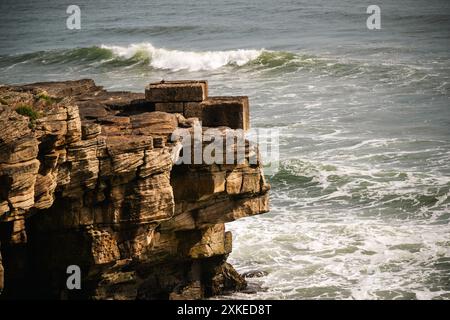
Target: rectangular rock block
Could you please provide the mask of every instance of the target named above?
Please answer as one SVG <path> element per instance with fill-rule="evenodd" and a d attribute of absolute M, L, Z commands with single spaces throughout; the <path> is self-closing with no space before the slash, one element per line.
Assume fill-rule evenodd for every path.
<path fill-rule="evenodd" d="M 217 194 L 225 191 L 225 172 L 193 172 L 189 171 L 181 174 L 172 175 L 171 184 L 173 188 L 174 196 L 176 202 L 183 201 L 196 201 L 205 200 Z"/>
<path fill-rule="evenodd" d="M 106 264 L 114 261 L 120 259 L 120 253 L 118 248 L 117 243 L 112 234 L 104 230 L 98 229 L 91 229 L 86 232 L 87 234 L 88 242 L 90 246 L 90 250 L 85 250 L 91 254 L 91 258 L 94 264 L 99 265 Z"/>
<path fill-rule="evenodd" d="M 184 117 L 187 118 L 197 117 L 200 121 L 202 117 L 202 103 L 198 102 L 188 102 L 184 103 Z"/>
<path fill-rule="evenodd" d="M 222 201 L 218 201 L 207 207 L 198 210 L 196 217 L 196 227 L 208 226 L 212 224 L 225 223 L 237 220 L 238 219 L 246 217 L 264 213 L 269 211 L 268 193 L 254 197 L 237 199 L 227 198 Z"/>
<path fill-rule="evenodd" d="M 197 232 L 191 233 L 190 236 L 184 238 L 184 241 L 186 241 L 185 246 L 189 248 L 188 251 L 188 256 L 193 259 L 202 259 L 218 255 L 222 255 L 226 253 L 225 227 L 223 223 L 218 224 L 207 227 L 200 230 L 200 234 Z M 226 247 L 229 247 L 228 243 Z"/>
<path fill-rule="evenodd" d="M 184 109 L 184 103 L 182 102 L 162 102 L 158 103 L 155 103 L 155 111 L 158 111 L 170 113 L 182 113 L 183 115 Z"/>
<path fill-rule="evenodd" d="M 229 127 L 232 129 L 239 129 L 248 130 L 250 126 L 249 123 L 249 108 L 248 97 L 244 96 L 237 96 L 235 97 L 211 97 L 201 103 L 202 107 L 202 125 L 208 127 L 215 127 L 224 126 Z"/>
<path fill-rule="evenodd" d="M 145 91 L 146 100 L 150 102 L 200 102 L 207 99 L 208 91 L 207 81 L 203 80 L 197 81 L 165 81 L 154 83 L 150 83 L 147 87 Z"/>
<path fill-rule="evenodd" d="M 226 189 L 227 193 L 231 195 L 235 194 L 239 194 L 241 191 L 243 176 L 242 172 L 238 171 L 231 171 L 226 178 Z"/>

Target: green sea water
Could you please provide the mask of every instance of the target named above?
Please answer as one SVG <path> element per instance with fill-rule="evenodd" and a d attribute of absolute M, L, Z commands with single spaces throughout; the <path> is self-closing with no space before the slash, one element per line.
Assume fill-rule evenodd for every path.
<path fill-rule="evenodd" d="M 239 271 L 262 270 L 269 274 L 249 280 L 250 285 L 259 288 L 256 294 L 236 294 L 227 298 L 264 299 L 449 299 L 450 293 L 450 2 L 442 0 L 421 1 L 417 0 L 380 1 L 382 30 L 370 31 L 366 26 L 368 4 L 352 0 L 336 1 L 312 0 L 208 1 L 78 0 L 81 11 L 81 30 L 67 30 L 66 25 L 66 9 L 69 4 L 64 1 L 21 1 L 1 0 L 0 8 L 0 83 L 10 83 L 91 78 L 108 89 L 142 91 L 148 82 L 163 79 L 208 79 L 212 95 L 248 95 L 251 103 L 251 121 L 254 128 L 278 129 L 280 133 L 280 169 L 267 177 L 272 186 L 270 213 L 233 222 L 227 226 L 234 234 L 234 248 L 230 259 Z"/>

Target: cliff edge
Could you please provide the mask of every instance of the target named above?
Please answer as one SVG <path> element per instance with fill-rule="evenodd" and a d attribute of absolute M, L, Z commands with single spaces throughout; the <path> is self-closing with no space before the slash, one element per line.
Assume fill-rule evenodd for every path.
<path fill-rule="evenodd" d="M 2 299 L 26 298 L 73 299 L 199 299 L 246 288 L 246 281 L 225 261 L 232 248 L 232 234 L 225 231 L 224 224 L 240 218 L 268 212 L 268 186 L 264 178 L 258 151 L 246 142 L 242 161 L 178 163 L 181 157 L 186 158 L 186 150 L 180 147 L 188 141 L 174 138 L 173 132 L 193 133 L 201 120 L 200 140 L 208 135 L 208 128 L 216 128 L 219 135 L 248 130 L 249 124 L 248 99 L 244 97 L 209 97 L 206 81 L 162 82 L 148 85 L 145 93 L 109 92 L 88 79 L 76 81 L 54 82 L 0 87 L 0 290 Z M 80 267 L 81 287 L 70 290 L 68 266 Z M 199 144 L 194 135 L 190 145 Z M 232 143 L 234 150 L 238 149 L 237 142 Z"/>

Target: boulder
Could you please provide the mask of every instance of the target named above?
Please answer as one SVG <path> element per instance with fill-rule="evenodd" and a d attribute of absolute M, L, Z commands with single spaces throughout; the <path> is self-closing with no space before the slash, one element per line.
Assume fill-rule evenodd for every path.
<path fill-rule="evenodd" d="M 225 126 L 234 129 L 248 130 L 250 128 L 249 117 L 249 108 L 248 97 L 240 96 L 242 97 L 210 97 L 201 103 L 202 109 L 202 115 L 201 119 L 204 127 L 214 127 Z"/>
<path fill-rule="evenodd" d="M 160 81 L 162 82 L 152 83 L 148 85 L 145 91 L 145 97 L 148 102 L 164 102 L 168 103 L 179 102 L 198 102 L 207 99 L 208 93 L 208 86 L 206 81 Z"/>

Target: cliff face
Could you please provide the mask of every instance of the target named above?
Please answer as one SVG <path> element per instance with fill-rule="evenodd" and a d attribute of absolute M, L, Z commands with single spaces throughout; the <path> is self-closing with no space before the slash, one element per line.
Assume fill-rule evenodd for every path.
<path fill-rule="evenodd" d="M 245 97 L 227 98 L 207 98 L 207 83 L 172 83 L 150 86 L 146 94 L 123 92 L 107 92 L 90 80 L 62 82 L 0 87 L 0 241 L 1 245 L 0 272 L 0 298 L 19 298 L 168 299 L 187 298 L 198 299 L 245 288 L 246 282 L 225 260 L 232 249 L 231 232 L 225 232 L 224 223 L 268 211 L 268 185 L 264 180 L 259 159 L 252 163 L 248 159 L 259 152 L 246 147 L 244 163 L 212 164 L 202 163 L 173 165 L 179 155 L 179 142 L 168 138 L 178 128 L 192 132 L 200 117 L 204 125 L 217 126 L 222 133 L 231 130 L 221 126 L 248 129 L 248 102 Z M 68 290 L 66 283 L 70 264 L 81 267 L 81 290 Z"/>

